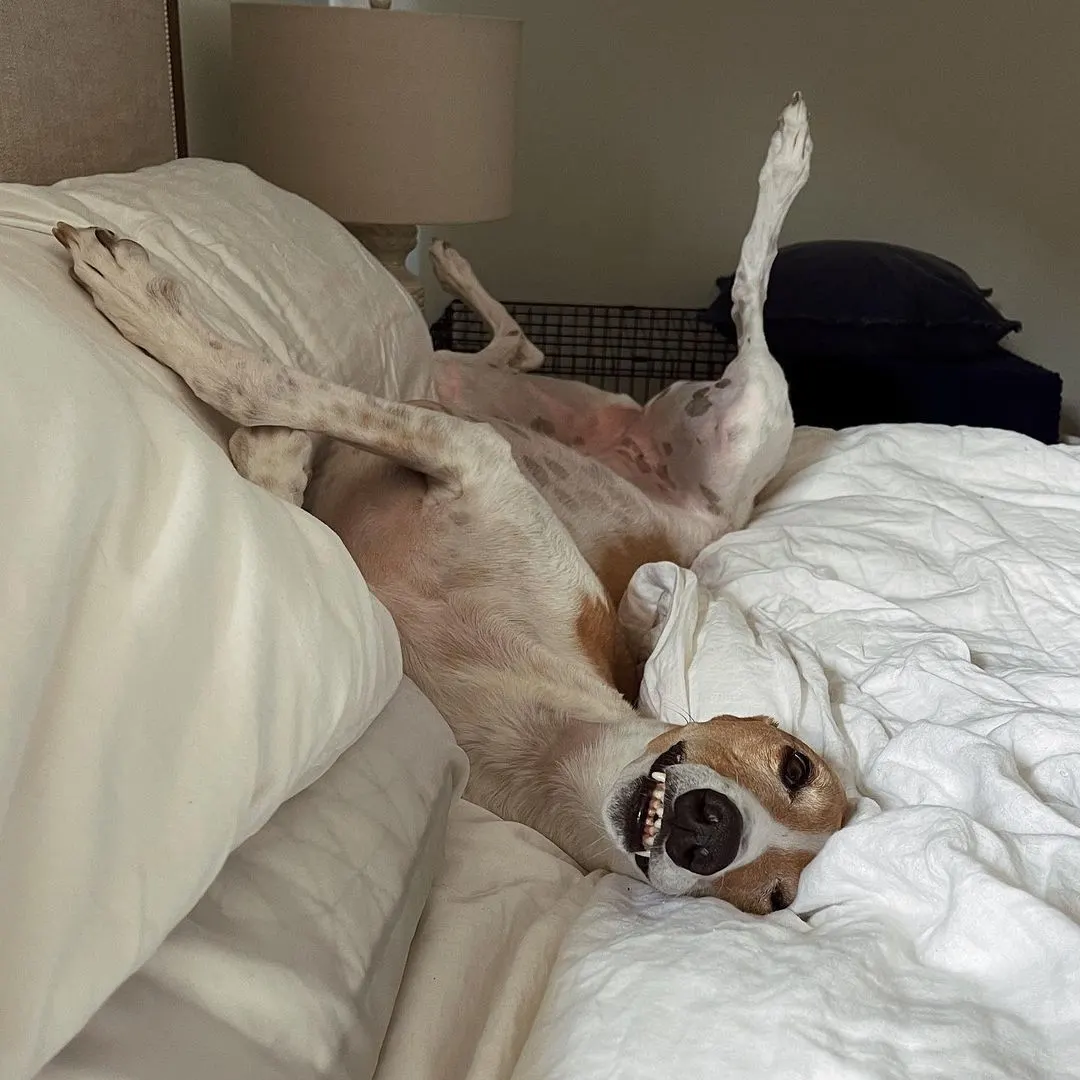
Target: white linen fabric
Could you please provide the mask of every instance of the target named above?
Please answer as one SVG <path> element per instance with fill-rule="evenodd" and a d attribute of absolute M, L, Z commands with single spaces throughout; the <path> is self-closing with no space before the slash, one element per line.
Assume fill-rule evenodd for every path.
<path fill-rule="evenodd" d="M 1053 1080 L 1080 1075 L 1080 452 L 996 431 L 884 426 L 838 434 L 800 430 L 788 463 L 749 527 L 708 547 L 688 572 L 669 565 L 646 566 L 635 578 L 621 614 L 648 651 L 643 701 L 673 722 L 723 713 L 770 713 L 837 762 L 855 797 L 852 820 L 806 870 L 794 908 L 763 919 L 746 916 L 718 901 L 669 899 L 614 877 L 604 879 L 568 935 L 515 1080 L 609 1077 L 746 1077 L 881 1080 L 966 1077 Z"/>
<path fill-rule="evenodd" d="M 12 1080 L 31 1075 L 79 1030 L 111 992 L 146 960 L 208 887 L 230 851 L 264 823 L 281 803 L 325 771 L 378 714 L 401 680 L 397 633 L 336 537 L 318 521 L 238 478 L 225 452 L 222 425 L 167 371 L 121 339 L 68 276 L 66 254 L 48 233 L 55 220 L 104 225 L 138 239 L 181 271 L 222 332 L 287 353 L 293 362 L 388 393 L 410 392 L 425 379 L 430 346 L 422 319 L 398 285 L 333 220 L 237 167 L 188 160 L 130 175 L 71 180 L 46 190 L 0 184 L 0 646 L 5 668 L 0 690 L 0 1076 Z"/>
<path fill-rule="evenodd" d="M 450 805 L 463 788 L 468 765 L 443 719 L 407 678 L 384 711 L 321 779 L 281 807 L 264 827 L 232 854 L 208 892 L 145 965 L 112 996 L 77 1037 L 40 1073 L 40 1080 L 184 1080 L 199 1076 L 271 1080 L 366 1080 L 374 1071 L 417 923 L 441 861 Z"/>
<path fill-rule="evenodd" d="M 451 812 L 444 863 L 435 882 L 415 938 L 387 1037 L 381 1052 L 375 1080 L 499 1080 L 510 1075 L 529 1034 L 560 946 L 567 930 L 606 874 L 599 871 L 584 875 L 575 862 L 543 836 L 526 826 L 503 820 L 475 804 L 461 800 Z"/>

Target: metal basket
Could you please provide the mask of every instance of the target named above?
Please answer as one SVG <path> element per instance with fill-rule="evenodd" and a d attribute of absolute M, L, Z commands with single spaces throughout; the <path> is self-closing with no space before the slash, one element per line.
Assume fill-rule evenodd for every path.
<path fill-rule="evenodd" d="M 643 403 L 676 380 L 716 380 L 736 354 L 735 345 L 702 320 L 699 309 L 513 302 L 505 305 L 526 335 L 545 355 L 545 363 L 537 373 L 584 381 L 608 391 L 626 394 Z M 435 348 L 463 352 L 478 352 L 491 337 L 478 315 L 455 299 L 430 328 Z"/>

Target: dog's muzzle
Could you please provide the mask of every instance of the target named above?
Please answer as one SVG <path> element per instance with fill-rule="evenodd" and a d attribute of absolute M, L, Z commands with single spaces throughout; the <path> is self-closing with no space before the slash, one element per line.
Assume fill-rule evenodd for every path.
<path fill-rule="evenodd" d="M 737 807 L 726 795 L 708 788 L 698 788 L 678 796 L 674 801 L 670 813 L 667 834 L 663 841 L 664 850 L 676 865 L 698 875 L 707 876 L 718 873 L 730 864 L 738 854 L 743 832 L 743 818 Z"/>

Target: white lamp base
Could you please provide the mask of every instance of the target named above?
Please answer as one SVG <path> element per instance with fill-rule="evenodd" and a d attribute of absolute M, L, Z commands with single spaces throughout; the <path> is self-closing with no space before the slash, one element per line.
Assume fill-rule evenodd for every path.
<path fill-rule="evenodd" d="M 424 305 L 424 290 L 419 277 L 406 267 L 405 260 L 418 244 L 418 227 L 413 225 L 369 224 L 346 224 L 347 228 L 360 242 L 399 282 L 409 293 L 422 312 Z"/>

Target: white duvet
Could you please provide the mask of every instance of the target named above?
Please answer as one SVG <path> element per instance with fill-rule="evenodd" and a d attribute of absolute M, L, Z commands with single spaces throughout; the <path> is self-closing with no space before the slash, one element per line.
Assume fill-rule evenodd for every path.
<path fill-rule="evenodd" d="M 689 572 L 661 563 L 638 572 L 623 617 L 653 652 L 645 671 L 644 704 L 671 719 L 766 711 L 826 752 L 846 776 L 853 798 L 853 818 L 806 871 L 794 908 L 763 919 L 745 916 L 717 901 L 667 899 L 617 876 L 603 881 L 567 937 L 515 1078 L 543 1080 L 637 1077 L 889 1078 L 1064 1078 L 1080 1074 L 1080 452 L 994 431 L 885 426 L 843 433 L 800 431 L 787 466 L 750 527 L 707 548 Z"/>

